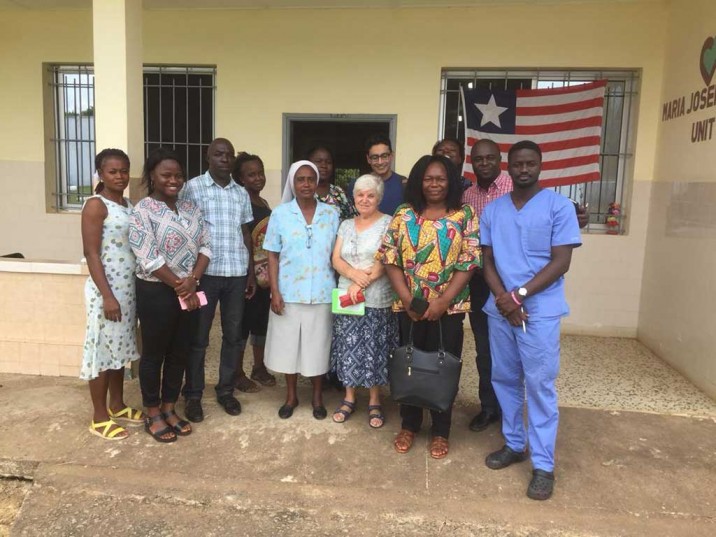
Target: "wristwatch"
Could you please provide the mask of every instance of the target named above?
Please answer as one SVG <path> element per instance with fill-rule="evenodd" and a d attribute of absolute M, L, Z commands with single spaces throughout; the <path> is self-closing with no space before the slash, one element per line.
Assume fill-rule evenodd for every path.
<path fill-rule="evenodd" d="M 517 289 L 517 294 L 523 299 L 527 297 L 528 292 L 526 288 L 525 287 L 521 287 Z"/>

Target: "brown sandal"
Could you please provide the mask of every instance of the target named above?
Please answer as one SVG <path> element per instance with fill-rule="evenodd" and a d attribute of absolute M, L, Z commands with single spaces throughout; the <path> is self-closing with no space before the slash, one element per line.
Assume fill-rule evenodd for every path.
<path fill-rule="evenodd" d="M 435 459 L 442 459 L 446 457 L 448 453 L 449 449 L 449 443 L 447 438 L 439 436 L 432 437 L 432 440 L 429 449 L 431 457 Z"/>
<path fill-rule="evenodd" d="M 397 452 L 403 454 L 408 452 L 411 448 L 415 437 L 415 433 L 405 429 L 401 429 L 397 435 L 394 441 L 394 447 Z"/>

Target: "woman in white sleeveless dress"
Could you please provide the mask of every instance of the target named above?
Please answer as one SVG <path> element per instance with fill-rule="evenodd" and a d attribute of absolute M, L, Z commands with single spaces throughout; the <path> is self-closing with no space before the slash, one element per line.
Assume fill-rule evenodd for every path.
<path fill-rule="evenodd" d="M 82 234 L 84 253 L 90 274 L 85 286 L 85 298 L 87 314 L 87 327 L 80 378 L 88 381 L 94 410 L 89 432 L 105 439 L 114 440 L 126 438 L 129 433 L 114 420 L 130 425 L 141 425 L 144 417 L 143 412 L 125 405 L 123 396 L 124 366 L 139 357 L 136 342 L 135 257 L 129 245 L 129 215 L 133 205 L 122 195 L 129 182 L 129 158 L 122 150 L 106 148 L 95 157 L 95 165 L 100 181 L 93 196 L 86 201 L 82 211 Z"/>

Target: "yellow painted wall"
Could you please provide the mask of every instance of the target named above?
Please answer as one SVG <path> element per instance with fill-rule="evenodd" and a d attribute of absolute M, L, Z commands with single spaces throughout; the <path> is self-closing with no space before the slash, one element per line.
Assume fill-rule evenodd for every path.
<path fill-rule="evenodd" d="M 282 113 L 397 113 L 396 170 L 406 174 L 415 160 L 430 149 L 438 134 L 440 68 L 642 68 L 642 81 L 635 147 L 633 197 L 627 207 L 630 234 L 622 237 L 586 236 L 584 247 L 576 254 L 567 289 L 573 312 L 566 324 L 572 331 L 635 335 L 638 318 L 647 211 L 653 174 L 660 104 L 667 8 L 654 2 L 639 3 L 424 9 L 320 10 L 244 10 L 145 11 L 143 25 L 144 63 L 217 65 L 216 134 L 230 138 L 236 147 L 262 155 L 268 171 L 267 197 L 275 204 L 279 195 L 282 142 Z M 5 128 L 0 130 L 0 183 L 4 191 L 0 225 L 22 230 L 22 236 L 0 236 L 0 252 L 21 250 L 33 257 L 75 260 L 81 256 L 78 217 L 63 215 L 46 215 L 39 191 L 44 190 L 40 63 L 91 61 L 91 14 L 87 12 L 0 12 L 0 65 L 5 83 L 0 86 L 0 110 Z M 131 173 L 138 176 L 137 161 Z"/>
<path fill-rule="evenodd" d="M 708 109 L 660 123 L 656 151 L 656 165 L 649 219 L 638 333 L 639 338 L 708 393 L 716 398 L 716 333 L 712 307 L 716 294 L 714 271 L 716 264 L 716 131 L 710 140 L 691 143 L 691 126 L 696 121 L 716 117 L 716 105 Z M 708 36 L 716 38 L 716 3 L 711 0 L 693 0 L 685 10 L 682 2 L 674 2 L 670 5 L 668 35 L 662 102 L 673 100 L 707 87 L 699 72 L 699 60 L 702 46 Z M 716 75 L 710 83 L 716 84 Z"/>

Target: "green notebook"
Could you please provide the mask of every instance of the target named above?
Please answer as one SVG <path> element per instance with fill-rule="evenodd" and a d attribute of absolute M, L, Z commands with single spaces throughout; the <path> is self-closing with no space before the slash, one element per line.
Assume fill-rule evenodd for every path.
<path fill-rule="evenodd" d="M 345 307 L 342 307 L 340 303 L 340 297 L 348 294 L 348 290 L 335 288 L 332 291 L 332 314 L 353 315 L 361 316 L 365 314 L 365 302 Z"/>

